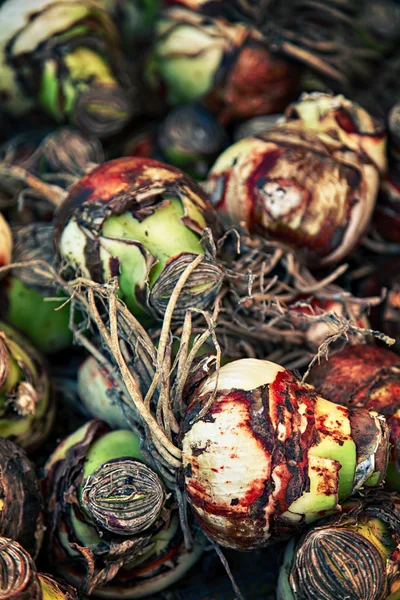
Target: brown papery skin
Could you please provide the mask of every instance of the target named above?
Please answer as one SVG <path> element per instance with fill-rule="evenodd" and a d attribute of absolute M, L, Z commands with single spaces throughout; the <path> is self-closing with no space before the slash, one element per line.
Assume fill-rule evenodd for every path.
<path fill-rule="evenodd" d="M 400 577 L 399 565 L 400 519 L 400 499 L 398 494 L 390 494 L 375 491 L 360 498 L 354 498 L 343 504 L 341 514 L 330 519 L 319 526 L 312 528 L 298 543 L 293 552 L 293 563 L 289 572 L 289 580 L 296 599 L 309 600 L 341 600 L 345 598 L 368 600 L 383 600 L 389 597 L 394 599 L 398 597 L 389 595 L 399 589 Z M 364 531 L 370 530 L 386 547 L 388 554 L 384 561 L 378 546 L 369 538 L 364 536 L 357 526 L 364 525 Z M 383 526 L 380 532 L 373 520 L 378 519 Z M 335 556 L 335 569 L 333 569 L 329 558 Z M 278 600 L 287 600 L 283 594 L 278 593 Z M 388 539 L 393 548 L 390 553 Z M 386 527 L 388 532 L 384 534 Z"/>
<path fill-rule="evenodd" d="M 21 545 L 14 541 L 4 537 L 0 537 L 0 600 L 42 600 L 43 596 L 35 565 L 30 555 L 23 549 Z"/>
<path fill-rule="evenodd" d="M 100 253 L 100 243 L 96 234 L 100 233 L 104 223 L 109 216 L 118 216 L 128 212 L 139 222 L 151 215 L 171 197 L 180 199 L 184 213 L 180 219 L 182 223 L 198 235 L 203 235 L 204 221 L 198 222 L 190 216 L 190 209 L 196 208 L 202 215 L 206 223 L 212 229 L 214 234 L 219 234 L 218 220 L 215 211 L 202 188 L 188 176 L 178 169 L 151 159 L 135 157 L 124 157 L 94 168 L 69 190 L 68 195 L 56 214 L 54 231 L 56 248 L 59 249 L 60 237 L 69 220 L 74 217 L 94 235 L 87 236 L 85 251 L 86 266 L 93 281 L 102 283 L 104 275 L 104 268 Z M 120 275 L 119 260 L 109 263 L 112 276 Z"/>
<path fill-rule="evenodd" d="M 39 489 L 39 484 L 33 466 L 28 459 L 24 451 L 12 442 L 0 437 L 0 535 L 18 541 L 33 557 L 37 556 L 42 542 L 44 531 L 43 502 Z"/>
<path fill-rule="evenodd" d="M 284 59 L 274 56 L 269 52 L 265 44 L 250 39 L 241 49 L 222 86 L 213 89 L 205 99 L 205 104 L 209 106 L 214 112 L 218 112 L 220 121 L 226 123 L 236 119 L 244 119 L 262 115 L 280 113 L 285 107 L 298 93 L 301 70 Z"/>
<path fill-rule="evenodd" d="M 368 345 L 346 346 L 342 351 L 329 357 L 329 361 L 324 361 L 312 368 L 309 378 L 310 381 L 321 395 L 335 403 L 350 407 L 360 407 L 375 411 L 385 416 L 391 431 L 390 440 L 394 450 L 400 439 L 400 417 L 398 413 L 400 409 L 400 356 L 386 349 Z"/>
<path fill-rule="evenodd" d="M 379 347 L 367 345 L 357 345 L 355 346 L 348 346 L 339 352 L 330 356 L 328 361 L 323 361 L 312 368 L 309 378 L 310 383 L 326 398 L 338 404 L 354 407 L 362 407 L 382 413 L 387 408 L 395 410 L 393 406 L 393 398 L 399 398 L 399 408 L 400 406 L 400 357 L 388 350 Z M 379 396 L 375 393 L 379 390 Z"/>

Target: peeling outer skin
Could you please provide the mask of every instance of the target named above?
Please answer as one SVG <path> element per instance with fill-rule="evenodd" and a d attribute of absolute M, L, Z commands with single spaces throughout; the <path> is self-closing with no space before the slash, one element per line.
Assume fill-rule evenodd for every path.
<path fill-rule="evenodd" d="M 386 417 L 387 422 L 391 429 L 390 438 L 392 446 L 392 460 L 397 454 L 397 448 L 400 438 L 400 357 L 387 349 L 366 345 L 359 345 L 355 346 L 347 346 L 341 351 L 329 357 L 329 361 L 324 361 L 313 367 L 309 377 L 310 381 L 321 395 L 335 403 L 350 407 L 359 407 L 375 411 Z"/>
<path fill-rule="evenodd" d="M 195 535 L 193 550 L 189 551 L 185 549 L 182 534 L 178 527 L 178 532 L 162 552 L 135 567 L 121 569 L 116 578 L 104 586 L 94 590 L 93 596 L 113 600 L 117 597 L 131 600 L 140 598 L 149 597 L 165 589 L 182 578 L 186 573 L 201 557 L 205 544 L 205 539 L 199 534 Z"/>
<path fill-rule="evenodd" d="M 290 129 L 297 129 L 302 127 L 301 122 L 302 120 L 306 128 L 314 129 L 320 132 L 324 132 L 339 140 L 346 146 L 355 152 L 363 155 L 363 160 L 367 159 L 373 163 L 382 175 L 386 170 L 386 129 L 382 120 L 377 120 L 359 105 L 341 95 L 334 96 L 318 92 L 303 93 L 298 101 L 288 106 L 285 111 L 283 121 Z"/>
<path fill-rule="evenodd" d="M 356 449 L 357 465 L 354 482 L 354 490 L 360 489 L 364 486 L 370 486 L 374 487 L 382 484 L 386 474 L 389 457 L 389 429 L 384 418 L 375 413 L 360 408 L 349 411 L 349 417 L 351 425 L 352 437 L 356 445 Z"/>
<path fill-rule="evenodd" d="M 36 568 L 32 558 L 18 543 L 8 538 L 0 537 L 0 572 L 2 576 L 0 579 L 0 598 L 3 600 L 43 600 L 41 585 L 37 576 Z"/>
<path fill-rule="evenodd" d="M 48 554 L 58 572 L 63 573 L 66 564 L 74 563 L 59 540 L 60 531 L 63 532 L 68 541 L 70 552 L 73 553 L 73 545 L 80 541 L 75 538 L 73 529 L 68 517 L 70 504 L 78 504 L 77 492 L 83 476 L 83 463 L 88 450 L 93 442 L 103 434 L 109 432 L 109 427 L 104 423 L 98 420 L 93 420 L 88 423 L 86 427 L 82 428 L 80 436 L 73 446 L 67 444 L 68 440 L 64 440 L 56 449 L 50 457 L 45 466 L 45 478 L 41 481 L 43 496 L 46 500 L 46 543 Z M 83 579 L 86 571 L 93 572 L 94 556 L 81 556 L 79 561 L 78 553 L 78 562 L 83 563 Z"/>
<path fill-rule="evenodd" d="M 62 233 L 67 225 L 73 221 L 79 226 L 82 236 L 86 236 L 84 251 L 88 273 L 96 282 L 102 282 L 105 276 L 101 254 L 100 233 L 104 223 L 109 216 L 122 214 L 129 211 L 135 219 L 140 221 L 149 216 L 170 197 L 178 198 L 185 213 L 181 218 L 182 223 L 198 235 L 202 234 L 205 226 L 210 225 L 218 235 L 219 230 L 218 219 L 202 188 L 179 170 L 171 166 L 146 158 L 126 157 L 106 163 L 92 170 L 70 189 L 66 199 L 57 212 L 55 223 L 55 242 L 59 253 Z M 154 263 L 154 257 L 140 244 L 124 239 L 124 243 L 137 245 L 144 254 L 148 272 Z M 111 275 L 119 274 L 119 267 L 110 264 Z M 196 221 L 192 211 L 200 212 L 204 221 Z"/>
<path fill-rule="evenodd" d="M 43 443 L 50 431 L 55 417 L 56 407 L 55 398 L 51 391 L 44 361 L 27 339 L 11 327 L 0 321 L 0 336 L 9 353 L 16 361 L 23 374 L 22 387 L 20 382 L 10 391 L 12 400 L 0 420 L 0 432 L 1 430 L 1 421 L 7 425 L 7 438 L 16 443 L 29 453 L 36 449 Z M 23 416 L 17 412 L 17 406 L 13 407 L 13 403 L 18 402 L 19 396 L 24 390 L 31 392 L 35 402 L 34 413 Z M 23 429 L 17 431 L 12 427 L 13 423 L 22 423 L 26 424 Z"/>
<path fill-rule="evenodd" d="M 93 547 L 83 546 L 71 535 L 70 522 L 67 520 L 60 522 L 59 533 L 69 540 L 69 547 L 74 556 L 68 556 L 60 539 L 54 539 L 51 549 L 53 555 L 54 567 L 60 575 L 77 588 L 81 594 L 93 595 L 99 587 L 105 586 L 117 576 L 121 568 L 135 558 L 147 553 L 152 550 L 153 544 L 150 534 L 129 539 L 110 541 L 105 538 Z"/>
<path fill-rule="evenodd" d="M 203 232 L 203 227 L 190 218 L 190 206 L 193 205 L 202 212 L 207 223 L 211 226 L 217 221 L 214 211 L 201 187 L 178 169 L 151 159 L 136 157 L 126 157 L 111 161 L 92 170 L 70 189 L 67 197 L 57 212 L 55 226 L 55 239 L 58 246 L 60 234 L 73 214 L 83 222 L 87 219 L 87 224 L 95 231 L 100 231 L 106 218 L 111 215 L 120 215 L 127 211 L 140 221 L 152 214 L 159 205 L 162 198 L 174 196 L 180 199 L 185 211 L 182 222 L 200 236 Z M 96 206 L 96 215 L 91 216 L 85 210 L 87 206 L 88 210 L 92 204 Z"/>
<path fill-rule="evenodd" d="M 212 539 L 224 546 L 244 550 L 258 548 L 289 537 L 304 528 L 305 524 L 339 509 L 339 485 L 345 485 L 346 495 L 350 494 L 355 483 L 365 482 L 375 469 L 375 459 L 383 447 L 383 454 L 387 453 L 384 436 L 367 412 L 363 411 L 363 423 L 367 424 L 371 439 L 364 441 L 352 427 L 352 414 L 342 406 L 336 416 L 329 403 L 316 394 L 311 386 L 301 385 L 289 371 L 279 372 L 271 384 L 248 391 L 235 389 L 217 392 L 215 401 L 203 417 L 196 421 L 202 407 L 211 395 L 201 391 L 204 386 L 200 386 L 186 414 L 181 431 L 185 484 L 187 497 L 202 528 Z M 344 445 L 351 452 L 353 447 L 363 460 L 367 447 L 371 449 L 370 465 L 360 465 L 354 456 L 355 468 L 346 484 L 339 482 L 341 463 L 333 459 Z M 328 444 L 337 449 L 329 452 L 329 459 L 325 459 Z M 376 459 L 380 466 L 384 459 Z"/>
<path fill-rule="evenodd" d="M 53 565 L 57 572 L 73 585 L 77 583 L 82 593 L 89 594 L 98 587 L 107 583 L 116 576 L 120 568 L 152 547 L 153 528 L 139 535 L 126 538 L 104 531 L 100 537 L 94 525 L 91 525 L 79 506 L 78 491 L 82 482 L 84 461 L 90 446 L 100 437 L 111 430 L 103 421 L 93 420 L 80 430 L 79 437 L 65 441 L 55 450 L 45 467 L 46 477 L 42 482 L 44 496 L 47 500 L 47 531 L 46 540 L 48 555 L 52 557 Z M 83 546 L 72 519 L 72 515 L 75 520 L 92 528 L 94 540 L 89 547 Z"/>
<path fill-rule="evenodd" d="M 50 457 L 45 466 L 45 477 L 41 482 L 43 493 L 43 497 L 47 499 L 47 541 L 50 541 L 55 536 L 58 525 L 58 521 L 62 514 L 70 498 L 63 495 L 69 490 L 72 483 L 78 487 L 81 483 L 83 475 L 82 464 L 91 445 L 98 437 L 110 431 L 109 427 L 103 422 L 99 420 L 91 420 L 85 427 L 81 429 L 79 437 L 75 441 L 74 445 L 71 445 L 68 438 L 62 442 L 55 450 Z"/>
<path fill-rule="evenodd" d="M 44 532 L 43 502 L 34 468 L 28 459 L 24 451 L 8 440 L 0 438 L 0 535 L 18 541 L 35 559 L 39 552 L 43 538 Z"/>
<path fill-rule="evenodd" d="M 234 223 L 242 223 L 253 233 L 269 236 L 301 250 L 311 266 L 320 266 L 338 262 L 352 251 L 367 228 L 374 206 L 379 183 L 378 171 L 372 163 L 328 135 L 315 132 L 296 131 L 280 126 L 264 134 L 241 140 L 226 150 L 219 158 L 210 172 L 205 188 L 216 207 Z"/>
<path fill-rule="evenodd" d="M 223 54 L 220 55 L 226 54 L 228 58 L 233 54 L 235 49 L 240 47 L 246 39 L 248 35 L 248 28 L 244 23 L 235 24 L 231 23 L 224 19 L 210 19 L 205 22 L 203 16 L 195 10 L 194 11 L 182 6 L 170 7 L 162 13 L 158 26 L 157 37 L 157 41 L 164 41 L 175 30 L 183 25 L 192 27 L 201 30 L 206 39 L 196 40 L 196 44 L 190 48 L 186 48 L 186 55 L 191 56 L 206 53 L 208 44 L 217 49 Z M 172 55 L 177 55 L 176 48 Z"/>

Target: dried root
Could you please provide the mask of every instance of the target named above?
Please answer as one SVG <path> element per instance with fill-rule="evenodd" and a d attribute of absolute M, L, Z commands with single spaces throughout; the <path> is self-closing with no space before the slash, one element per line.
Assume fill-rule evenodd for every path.
<path fill-rule="evenodd" d="M 34 212 L 51 208 L 56 209 L 63 201 L 66 194 L 65 189 L 77 182 L 87 171 L 105 161 L 102 147 L 98 139 L 93 136 L 85 136 L 78 130 L 71 127 L 63 127 L 38 140 L 37 135 L 29 133 L 15 136 L 0 146 L 0 208 L 7 208 L 17 206 L 19 210 L 27 204 L 33 207 Z"/>
<path fill-rule="evenodd" d="M 370 308 L 381 303 L 385 297 L 385 289 L 380 296 L 358 299 L 335 283 L 347 269 L 348 265 L 342 265 L 322 279 L 317 280 L 291 250 L 281 244 L 256 237 L 240 236 L 235 230 L 226 234 L 219 244 L 217 258 L 225 266 L 226 282 L 214 307 L 215 332 L 225 355 L 230 357 L 249 356 L 273 360 L 289 368 L 305 367 L 312 359 L 321 344 L 325 342 L 328 346 L 338 340 L 360 343 L 367 336 L 379 337 L 389 344 L 394 343 L 391 339 L 369 329 L 365 316 Z M 196 319 L 191 325 L 196 330 Z"/>

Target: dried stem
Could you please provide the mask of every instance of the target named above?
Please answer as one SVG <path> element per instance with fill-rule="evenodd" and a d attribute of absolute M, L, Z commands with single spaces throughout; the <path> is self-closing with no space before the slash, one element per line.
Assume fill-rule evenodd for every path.
<path fill-rule="evenodd" d="M 235 593 L 235 600 L 245 600 L 245 598 L 242 594 L 236 582 L 230 569 L 229 564 L 221 549 L 217 543 L 207 536 L 207 538 L 210 542 L 218 556 L 231 582 L 232 587 Z"/>
<path fill-rule="evenodd" d="M 182 391 L 185 380 L 184 375 L 184 370 L 188 360 L 188 356 L 190 341 L 190 337 L 192 329 L 192 316 L 190 311 L 188 311 L 185 316 L 183 327 L 182 329 L 180 346 L 177 358 L 178 362 L 177 367 L 177 375 L 172 392 L 173 400 L 173 408 L 175 415 L 182 415 L 183 413 Z M 176 389 L 179 384 L 180 381 L 180 389 Z"/>
<path fill-rule="evenodd" d="M 185 284 L 192 273 L 196 268 L 204 259 L 204 255 L 198 255 L 188 267 L 184 271 L 180 277 L 171 296 L 166 309 L 159 341 L 159 347 L 157 355 L 158 364 L 161 364 L 164 359 L 165 350 L 168 340 L 169 333 L 171 328 L 171 324 L 173 312 L 176 306 L 177 302 Z"/>
<path fill-rule="evenodd" d="M 19 166 L 0 163 L 0 176 L 9 179 L 11 178 L 25 184 L 34 190 L 40 193 L 40 195 L 46 199 L 52 204 L 57 207 L 60 206 L 66 197 L 67 193 L 61 187 L 46 183 L 32 174 L 27 170 Z"/>
<path fill-rule="evenodd" d="M 388 255 L 392 255 L 399 256 L 400 252 L 400 245 L 395 243 L 388 242 L 386 241 L 376 234 L 374 237 L 365 237 L 362 243 L 364 247 L 373 252 L 377 254 Z"/>
<path fill-rule="evenodd" d="M 186 549 L 190 551 L 193 546 L 193 538 L 190 529 L 188 521 L 187 501 L 185 496 L 176 484 L 173 489 L 176 497 L 179 511 L 180 521 L 181 526 L 184 536 L 184 540 Z"/>
<path fill-rule="evenodd" d="M 113 355 L 116 360 L 128 391 L 141 417 L 146 423 L 152 435 L 152 441 L 159 440 L 159 450 L 161 447 L 164 458 L 177 468 L 181 467 L 181 450 L 174 445 L 160 428 L 150 411 L 146 406 L 143 400 L 138 384 L 124 361 L 119 344 L 118 335 L 118 327 L 116 306 L 117 300 L 115 293 L 111 293 L 109 297 L 110 334 L 107 333 L 105 338 L 109 344 Z"/>
<path fill-rule="evenodd" d="M 302 6 L 310 8 L 314 11 L 322 11 L 339 20 L 345 22 L 349 25 L 352 25 L 353 19 L 344 12 L 329 6 L 325 3 L 311 0 L 307 0 L 302 2 Z"/>
<path fill-rule="evenodd" d="M 394 344 L 395 340 L 381 332 L 370 329 L 363 329 L 353 325 L 345 320 L 340 320 L 335 314 L 329 315 L 331 319 L 336 321 L 338 326 L 338 331 L 324 340 L 324 341 L 319 347 L 317 352 L 308 365 L 307 369 L 302 379 L 303 384 L 305 382 L 313 366 L 316 362 L 320 362 L 321 358 L 328 359 L 330 345 L 339 339 L 344 336 L 347 340 L 350 333 L 355 334 L 359 334 L 364 337 L 369 336 L 375 337 L 390 346 Z M 312 318 L 311 314 L 306 316 Z"/>
<path fill-rule="evenodd" d="M 279 49 L 288 56 L 306 64 L 313 68 L 322 74 L 341 83 L 343 86 L 347 85 L 347 79 L 340 70 L 332 66 L 320 58 L 314 53 L 292 43 L 284 40 L 281 44 Z"/>
<path fill-rule="evenodd" d="M 174 405 L 180 406 L 181 410 L 181 415 L 183 415 L 184 411 L 183 394 L 183 390 L 189 375 L 190 369 L 196 356 L 200 349 L 206 342 L 210 336 L 210 333 L 207 329 L 202 335 L 197 337 L 194 342 L 191 350 L 188 355 L 187 359 L 179 375 L 176 380 L 176 385 Z"/>

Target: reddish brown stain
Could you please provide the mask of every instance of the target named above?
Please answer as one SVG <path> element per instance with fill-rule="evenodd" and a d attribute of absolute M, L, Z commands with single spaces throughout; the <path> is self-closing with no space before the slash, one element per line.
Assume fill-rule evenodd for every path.
<path fill-rule="evenodd" d="M 167 195 L 181 196 L 190 194 L 191 201 L 201 210 L 207 222 L 213 229 L 218 230 L 218 218 L 203 189 L 189 177 L 175 167 L 148 158 L 134 157 L 125 157 L 110 161 L 93 169 L 70 188 L 67 198 L 59 208 L 55 222 L 55 237 L 57 241 L 64 227 L 73 214 L 80 219 L 93 221 L 92 226 L 99 229 L 103 220 L 110 214 L 118 215 L 130 210 L 134 216 L 140 220 L 151 214 L 155 207 L 159 205 Z M 192 229 L 201 233 L 200 224 L 186 223 Z M 96 220 L 87 207 L 95 202 Z M 137 197 L 139 191 L 144 191 L 148 192 L 145 199 Z"/>
<path fill-rule="evenodd" d="M 265 44 L 261 44 L 250 37 L 237 51 L 237 57 L 229 71 L 225 68 L 221 79 L 224 83 L 213 88 L 206 99 L 207 106 L 211 107 L 213 112 L 219 112 L 219 118 L 221 122 L 226 123 L 237 118 L 241 120 L 259 115 L 280 113 L 297 95 L 301 71 L 283 58 L 277 57 L 270 53 Z"/>
<path fill-rule="evenodd" d="M 328 361 L 314 367 L 311 373 L 311 380 L 321 395 L 334 402 L 353 407 L 360 407 L 370 410 L 374 410 L 386 417 L 388 424 L 391 428 L 390 439 L 392 446 L 392 460 L 396 460 L 396 448 L 400 434 L 399 419 L 394 416 L 396 412 L 400 407 L 400 357 L 387 349 L 366 345 L 349 346 L 330 357 Z M 359 443 L 366 441 L 366 433 L 363 440 L 359 439 Z M 348 409 L 338 407 L 343 412 Z"/>
<path fill-rule="evenodd" d="M 258 164 L 246 180 L 246 191 L 247 201 L 250 207 L 248 226 L 250 231 L 254 231 L 260 224 L 260 214 L 258 209 L 257 211 L 257 199 L 259 184 L 260 180 L 264 180 L 269 178 L 269 174 L 276 165 L 278 161 L 284 153 L 284 150 L 276 146 L 265 151 L 261 154 Z"/>
<path fill-rule="evenodd" d="M 90 195 L 85 197 L 85 201 L 90 202 L 98 200 L 103 202 L 107 202 L 113 198 L 116 194 L 125 191 L 132 185 L 132 180 L 144 177 L 144 173 L 147 168 L 161 169 L 170 171 L 172 179 L 176 179 L 183 176 L 179 170 L 169 165 L 165 165 L 153 159 L 138 157 L 123 157 L 106 163 L 95 168 L 86 175 L 76 184 L 71 189 L 69 195 L 70 198 L 79 196 L 81 191 L 91 189 Z"/>
<path fill-rule="evenodd" d="M 246 493 L 243 498 L 240 498 L 239 501 L 240 505 L 244 507 L 249 507 L 261 494 L 264 488 L 265 479 L 259 478 L 252 481 L 252 486 Z"/>
<path fill-rule="evenodd" d="M 335 118 L 337 122 L 343 130 L 349 133 L 358 133 L 358 129 L 354 121 L 347 110 L 343 108 L 339 108 L 336 112 Z"/>
<path fill-rule="evenodd" d="M 244 415 L 236 433 L 240 434 L 240 429 L 248 429 L 248 434 L 259 443 L 270 463 L 269 472 L 260 474 L 246 489 L 239 489 L 223 502 L 214 502 L 209 489 L 207 494 L 202 486 L 192 480 L 197 477 L 196 473 L 186 479 L 186 487 L 189 499 L 194 508 L 198 507 L 205 511 L 204 516 L 199 519 L 203 528 L 217 541 L 235 548 L 247 549 L 268 545 L 264 531 L 269 530 L 273 539 L 285 539 L 303 524 L 286 523 L 282 516 L 292 503 L 304 493 L 310 491 L 308 452 L 319 440 L 322 434 L 329 435 L 340 445 L 348 438 L 340 432 L 340 419 L 336 419 L 336 429 L 331 431 L 332 424 L 330 415 L 314 415 L 318 396 L 312 387 L 300 384 L 293 373 L 285 370 L 278 373 L 272 383 L 248 392 L 237 390 L 228 393 L 220 391 L 210 413 L 215 415 L 223 409 L 225 403 L 229 402 L 232 406 L 224 408 L 235 410 L 234 403 L 240 403 L 240 410 Z M 377 432 L 374 422 L 365 411 L 362 415 L 357 417 L 352 425 L 352 435 L 356 441 L 358 456 L 369 452 L 369 446 L 374 443 Z M 338 478 L 332 478 L 321 466 L 315 470 L 319 476 L 318 494 L 332 495 L 337 493 Z M 266 523 L 265 508 L 271 501 L 272 494 L 273 514 Z M 220 524 L 211 523 L 206 514 L 224 516 Z M 337 407 L 347 418 L 350 412 L 344 407 Z M 208 400 L 208 395 L 198 398 L 199 405 Z M 231 452 L 231 458 L 240 459 L 240 453 Z M 298 411 L 300 403 L 305 407 L 302 417 Z M 275 488 L 271 473 L 279 482 L 279 487 Z M 284 426 L 285 440 L 281 441 L 282 426 Z M 198 409 L 192 405 L 191 412 Z M 336 463 L 337 471 L 341 464 Z M 277 428 L 279 424 L 279 440 Z"/>
<path fill-rule="evenodd" d="M 336 478 L 332 477 L 331 470 L 327 471 L 326 469 L 321 467 L 312 469 L 313 471 L 319 475 L 319 479 L 317 487 L 317 494 L 321 495 L 330 496 L 338 493 L 339 479 L 337 475 L 339 470 L 341 467 L 340 463 L 336 462 L 335 465 L 336 474 Z"/>
<path fill-rule="evenodd" d="M 205 501 L 205 497 L 207 492 L 205 486 L 192 476 L 191 476 L 190 480 L 188 483 L 188 488 L 190 488 L 190 492 L 193 497 L 199 498 Z"/>
<path fill-rule="evenodd" d="M 134 570 L 129 570 L 129 577 L 132 578 L 142 575 L 146 574 L 147 572 L 151 572 L 159 566 L 166 563 L 174 557 L 179 551 L 183 546 L 183 541 L 177 546 L 171 548 L 168 553 L 162 555 L 159 559 L 151 561 L 144 566 L 138 568 Z"/>
<path fill-rule="evenodd" d="M 361 391 L 369 387 L 382 368 L 400 364 L 400 357 L 388 350 L 378 347 L 367 345 L 359 345 L 355 346 L 348 346 L 341 351 L 331 356 L 328 361 L 324 361 L 312 368 L 310 376 L 310 381 L 322 396 L 336 403 L 345 405 L 354 404 L 353 399 L 356 395 L 360 396 Z"/>
<path fill-rule="evenodd" d="M 339 421 L 339 429 L 332 429 L 326 426 L 326 421 L 330 422 L 330 415 L 321 415 L 316 419 L 316 423 L 318 431 L 323 434 L 331 437 L 335 442 L 343 441 L 347 440 L 348 436 L 343 434 L 340 429 L 341 425 Z"/>

